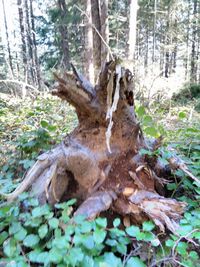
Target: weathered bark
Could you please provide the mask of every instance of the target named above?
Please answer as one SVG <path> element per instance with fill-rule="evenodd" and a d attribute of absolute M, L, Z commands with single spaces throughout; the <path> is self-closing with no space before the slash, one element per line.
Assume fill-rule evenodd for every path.
<path fill-rule="evenodd" d="M 6 36 L 7 48 L 8 54 L 9 66 L 11 73 L 12 77 L 14 77 L 14 72 L 12 60 L 10 45 L 8 31 L 7 19 L 6 15 L 5 6 L 4 0 L 2 0 L 3 12 L 4 20 L 5 30 Z"/>
<path fill-rule="evenodd" d="M 21 47 L 23 63 L 24 75 L 24 77 L 26 77 L 27 69 L 27 59 L 26 54 L 27 56 L 26 45 L 25 37 L 24 20 L 24 15 L 22 7 L 22 0 L 17 0 L 18 10 L 19 21 L 20 31 L 22 47 Z"/>
<path fill-rule="evenodd" d="M 59 28 L 60 33 L 61 37 L 61 50 L 63 54 L 61 65 L 64 69 L 69 70 L 70 66 L 69 50 L 68 39 L 68 33 L 66 21 L 67 17 L 67 8 L 65 0 L 58 0 L 58 6 L 60 11 Z"/>
<path fill-rule="evenodd" d="M 35 23 L 33 11 L 33 7 L 32 2 L 34 0 L 29 0 L 30 6 L 30 10 L 31 26 L 32 35 L 33 45 L 33 49 L 34 61 L 34 65 L 36 80 L 36 84 L 38 87 L 39 89 L 41 86 L 41 82 L 40 69 L 38 57 L 37 48 L 36 40 Z"/>
<path fill-rule="evenodd" d="M 21 193 L 31 187 L 32 192 L 37 196 L 41 203 L 48 202 L 52 204 L 75 197 L 81 205 L 74 215 L 83 214 L 89 219 L 96 217 L 102 211 L 111 209 L 124 216 L 129 216 L 131 221 L 140 223 L 149 217 L 163 232 L 165 225 L 174 233 L 177 228 L 177 222 L 184 210 L 185 203 L 166 198 L 157 193 L 165 191 L 162 184 L 168 182 L 165 178 L 169 178 L 169 174 L 156 157 L 150 159 L 139 154 L 140 148 L 147 148 L 154 151 L 161 145 L 161 138 L 152 142 L 146 142 L 135 114 L 134 107 L 132 76 L 129 70 L 122 69 L 117 60 L 106 63 L 100 74 L 98 84 L 94 87 L 73 67 L 73 74 L 65 73 L 64 77 L 55 76 L 58 82 L 53 94 L 65 100 L 74 106 L 79 120 L 79 125 L 64 139 L 62 143 L 51 150 L 39 156 L 37 162 L 29 171 L 21 185 L 12 193 L 6 196 L 8 200 L 12 201 Z M 181 168 L 187 171 L 186 166 L 174 159 L 169 163 L 174 168 Z"/>
<path fill-rule="evenodd" d="M 94 64 L 94 68 L 95 80 L 96 80 L 98 75 L 101 68 L 101 39 L 99 35 L 95 29 L 93 27 L 93 50 Z M 101 32 L 101 28 L 100 11 L 99 0 L 93 0 L 92 3 L 91 9 L 92 17 L 92 22 L 95 27 L 98 31 L 100 34 Z"/>
<path fill-rule="evenodd" d="M 105 43 L 101 41 L 101 67 L 103 66 L 104 62 L 109 60 L 109 54 L 108 47 L 106 47 L 105 42 L 108 46 L 109 44 L 109 32 L 108 15 L 108 0 L 99 0 L 100 2 L 100 9 L 101 31 L 101 35 Z"/>
<path fill-rule="evenodd" d="M 92 23 L 91 4 L 91 0 L 85 0 L 85 8 L 86 12 L 85 25 L 85 63 L 85 71 L 87 79 L 89 79 L 93 85 L 94 83 L 94 69 L 93 50 L 93 34 Z"/>

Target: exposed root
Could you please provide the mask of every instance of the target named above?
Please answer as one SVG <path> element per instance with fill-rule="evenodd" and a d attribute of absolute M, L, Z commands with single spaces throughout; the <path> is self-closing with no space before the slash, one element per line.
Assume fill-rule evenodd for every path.
<path fill-rule="evenodd" d="M 99 215 L 102 211 L 108 210 L 111 205 L 113 201 L 117 199 L 117 195 L 112 191 L 105 191 L 103 192 L 96 192 L 96 193 L 92 195 L 83 202 L 78 209 L 74 214 L 74 216 L 81 215 L 87 216 L 85 217 L 88 219 L 93 219 Z"/>

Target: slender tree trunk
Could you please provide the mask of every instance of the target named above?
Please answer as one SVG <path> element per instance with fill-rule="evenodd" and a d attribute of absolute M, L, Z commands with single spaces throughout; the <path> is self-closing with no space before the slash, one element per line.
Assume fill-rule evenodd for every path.
<path fill-rule="evenodd" d="M 133 65 L 135 49 L 136 40 L 137 32 L 136 25 L 137 27 L 137 13 L 138 5 L 137 0 L 131 0 L 130 7 L 129 27 L 129 31 L 128 46 L 128 60 L 132 63 L 131 70 L 133 69 Z"/>
<path fill-rule="evenodd" d="M 93 85 L 94 83 L 94 70 L 93 51 L 93 34 L 92 23 L 91 4 L 91 0 L 85 0 L 85 8 L 87 16 L 85 19 L 85 64 L 86 76 L 90 81 Z"/>
<path fill-rule="evenodd" d="M 12 76 L 14 76 L 14 72 L 12 60 L 10 45 L 9 38 L 8 29 L 7 20 L 5 8 L 5 4 L 4 0 L 2 0 L 3 11 L 4 21 L 5 28 L 6 38 L 7 45 L 8 57 L 9 66 L 11 73 Z"/>
<path fill-rule="evenodd" d="M 156 42 L 156 30 L 157 14 L 157 0 L 154 0 L 154 13 L 153 28 L 153 45 L 152 58 L 152 62 L 156 61 L 155 60 L 155 56 Z"/>
<path fill-rule="evenodd" d="M 23 66 L 24 72 L 24 77 L 26 77 L 28 70 L 27 63 L 27 59 L 26 42 L 25 37 L 24 20 L 24 15 L 22 7 L 22 0 L 17 0 L 18 10 L 19 21 L 20 31 L 22 47 L 21 49 L 22 53 Z"/>
<path fill-rule="evenodd" d="M 101 35 L 106 44 L 109 45 L 109 32 L 108 15 L 108 0 L 99 0 L 100 6 L 100 12 L 101 30 Z M 101 41 L 101 67 L 104 63 L 104 62 L 109 60 L 109 55 L 108 50 L 105 44 Z"/>
<path fill-rule="evenodd" d="M 31 31 L 30 22 L 30 12 L 27 0 L 24 0 L 25 19 L 25 24 L 26 40 L 26 44 L 27 60 L 28 72 L 27 76 L 28 80 L 29 83 L 34 84 L 36 83 L 35 71 L 34 67 L 33 52 L 33 44 Z"/>
<path fill-rule="evenodd" d="M 101 34 L 101 28 L 100 9 L 100 5 L 99 0 L 93 0 L 92 2 L 91 0 L 92 6 L 91 5 L 92 18 L 92 22 L 95 27 L 98 30 L 96 31 L 93 27 L 93 48 L 94 66 L 95 80 L 96 80 L 98 75 L 101 68 L 101 39 L 97 31 Z"/>
<path fill-rule="evenodd" d="M 63 54 L 63 56 L 62 60 L 61 65 L 63 68 L 68 70 L 70 67 L 69 49 L 68 40 L 68 34 L 66 21 L 67 17 L 67 8 L 65 0 L 58 0 L 58 5 L 60 12 L 59 25 L 59 29 L 61 37 L 61 50 Z"/>
<path fill-rule="evenodd" d="M 37 85 L 39 89 L 41 86 L 41 81 L 40 70 L 38 58 L 37 49 L 36 39 L 35 24 L 33 11 L 33 7 L 32 2 L 34 0 L 29 0 L 30 4 L 30 9 L 31 25 L 32 33 L 33 47 L 34 63 L 36 71 L 36 75 Z"/>
<path fill-rule="evenodd" d="M 192 41 L 191 58 L 191 75 L 190 79 L 192 83 L 198 82 L 197 81 L 197 59 L 196 46 L 197 28 L 197 21 L 196 17 L 197 13 L 197 0 L 194 0 L 193 5 L 193 15 L 192 32 Z"/>
<path fill-rule="evenodd" d="M 189 77 L 189 66 L 190 54 L 189 56 L 190 52 L 189 53 L 190 48 L 189 43 L 190 43 L 189 38 L 190 40 L 190 0 L 188 0 L 188 4 L 187 9 L 188 10 L 187 17 L 187 29 L 186 44 L 186 53 L 185 68 L 185 80 L 187 81 L 189 80 L 188 75 Z"/>

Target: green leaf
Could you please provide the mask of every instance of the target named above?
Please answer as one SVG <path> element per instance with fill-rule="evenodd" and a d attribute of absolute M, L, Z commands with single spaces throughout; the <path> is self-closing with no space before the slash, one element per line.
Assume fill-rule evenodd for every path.
<path fill-rule="evenodd" d="M 48 223 L 50 227 L 54 229 L 58 228 L 59 224 L 59 220 L 57 218 L 53 218 L 51 219 L 50 219 Z"/>
<path fill-rule="evenodd" d="M 113 226 L 116 227 L 118 227 L 119 226 L 121 222 L 119 218 L 116 218 L 113 222 Z"/>
<path fill-rule="evenodd" d="M 21 223 L 17 222 L 13 222 L 9 228 L 9 234 L 14 234 L 21 230 L 22 226 Z"/>
<path fill-rule="evenodd" d="M 103 228 L 106 228 L 107 226 L 107 219 L 105 218 L 99 218 L 101 217 L 98 218 L 95 220 L 96 224 Z"/>
<path fill-rule="evenodd" d="M 99 229 L 98 228 L 96 229 L 95 230 L 93 234 L 94 241 L 98 244 L 101 244 L 104 240 L 106 236 L 106 234 L 107 234 L 105 230 Z"/>
<path fill-rule="evenodd" d="M 157 137 L 158 134 L 156 129 L 154 128 L 156 127 L 146 127 L 144 130 L 146 134 L 147 134 L 153 137 Z"/>
<path fill-rule="evenodd" d="M 0 238 L 0 244 L 1 246 L 6 239 L 7 239 L 8 235 L 9 234 L 5 231 L 3 231 L 2 233 L 1 231 Z"/>
<path fill-rule="evenodd" d="M 20 230 L 20 231 L 17 232 L 14 236 L 14 238 L 18 241 L 23 241 L 27 234 L 27 230 L 26 229 L 22 227 Z"/>
<path fill-rule="evenodd" d="M 93 236 L 89 235 L 89 236 L 83 238 L 82 243 L 86 248 L 90 250 L 94 248 L 95 245 Z"/>
<path fill-rule="evenodd" d="M 92 229 L 92 223 L 87 221 L 85 221 L 80 225 L 79 229 L 81 233 L 87 233 L 91 231 Z"/>
<path fill-rule="evenodd" d="M 184 112 L 179 112 L 179 115 L 178 115 L 180 119 L 182 119 L 186 118 L 186 113 Z"/>
<path fill-rule="evenodd" d="M 142 106 L 140 106 L 136 111 L 139 117 L 142 117 L 145 113 L 145 108 Z"/>
<path fill-rule="evenodd" d="M 139 227 L 135 226 L 129 226 L 131 227 L 127 227 L 125 231 L 126 231 L 127 234 L 132 237 L 136 237 L 140 232 L 140 231 Z"/>
<path fill-rule="evenodd" d="M 49 252 L 49 261 L 55 263 L 60 263 L 62 261 L 63 255 L 60 249 L 54 248 L 52 248 Z"/>
<path fill-rule="evenodd" d="M 49 125 L 49 124 L 46 120 L 42 120 L 41 123 L 40 123 L 43 128 L 47 128 Z"/>
<path fill-rule="evenodd" d="M 117 257 L 113 254 L 115 253 L 109 252 L 110 253 L 106 252 L 104 255 L 104 262 L 110 265 L 107 266 L 112 267 L 118 267 L 122 266 L 122 264 L 120 258 Z M 103 266 L 102 264 L 101 266 Z"/>
<path fill-rule="evenodd" d="M 45 237 L 48 232 L 48 225 L 47 224 L 43 224 L 43 226 L 42 224 L 38 230 L 39 237 L 42 239 Z"/>
<path fill-rule="evenodd" d="M 144 221 L 142 225 L 143 231 L 152 231 L 155 227 L 154 223 L 151 221 L 145 221 L 145 223 Z"/>
<path fill-rule="evenodd" d="M 17 248 L 15 240 L 12 238 L 7 239 L 5 242 L 4 240 L 3 247 L 3 251 L 6 256 L 10 258 L 12 258 L 13 257 L 15 253 Z"/>
<path fill-rule="evenodd" d="M 33 218 L 40 217 L 44 215 L 47 215 L 50 211 L 50 207 L 48 205 L 45 205 L 37 207 L 32 210 L 32 214 Z"/>
<path fill-rule="evenodd" d="M 23 241 L 24 246 L 28 247 L 32 247 L 31 248 L 35 246 L 39 243 L 39 238 L 38 236 L 34 234 L 31 234 L 27 236 L 26 237 Z"/>
<path fill-rule="evenodd" d="M 167 241 L 165 242 L 167 247 L 173 247 L 175 242 L 171 239 L 167 239 L 169 240 L 165 240 Z"/>
<path fill-rule="evenodd" d="M 141 260 L 137 257 L 131 257 L 127 262 L 125 266 L 126 267 L 146 267 L 146 265 L 141 261 L 143 260 Z"/>

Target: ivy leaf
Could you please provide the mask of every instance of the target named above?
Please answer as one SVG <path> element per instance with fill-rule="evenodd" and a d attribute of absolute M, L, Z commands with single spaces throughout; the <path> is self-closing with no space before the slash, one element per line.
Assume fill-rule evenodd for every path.
<path fill-rule="evenodd" d="M 59 220 L 57 218 L 53 218 L 51 219 L 50 219 L 48 223 L 50 227 L 54 229 L 58 228 L 59 224 Z"/>
<path fill-rule="evenodd" d="M 98 228 L 94 231 L 93 236 L 94 240 L 97 244 L 101 244 L 104 240 L 106 236 L 106 231 L 101 229 L 98 229 Z"/>
<path fill-rule="evenodd" d="M 107 219 L 105 218 L 99 218 L 101 217 L 98 218 L 95 220 L 96 224 L 103 228 L 106 228 L 107 226 Z"/>
<path fill-rule="evenodd" d="M 139 117 L 142 117 L 145 113 L 145 108 L 142 106 L 140 106 L 136 111 Z"/>
<path fill-rule="evenodd" d="M 113 222 L 113 226 L 116 227 L 118 227 L 119 226 L 121 222 L 119 218 L 116 218 Z"/>
<path fill-rule="evenodd" d="M 55 263 L 60 263 L 62 260 L 63 256 L 60 249 L 52 248 L 49 252 L 49 261 Z"/>
<path fill-rule="evenodd" d="M 141 260 L 137 257 L 131 257 L 127 262 L 125 266 L 126 267 L 134 267 L 132 266 L 137 267 L 145 267 L 146 265 L 141 261 L 143 260 Z"/>
<path fill-rule="evenodd" d="M 26 229 L 22 227 L 20 230 L 20 231 L 17 232 L 14 236 L 14 238 L 18 241 L 23 241 L 27 234 L 27 230 Z"/>
<path fill-rule="evenodd" d="M 48 232 L 48 228 L 47 224 L 43 224 L 43 226 L 42 224 L 38 230 L 39 237 L 42 239 L 45 237 Z"/>
<path fill-rule="evenodd" d="M 23 241 L 24 246 L 28 247 L 32 247 L 31 248 L 38 244 L 39 242 L 39 238 L 38 236 L 34 234 L 31 234 L 27 236 L 26 237 Z"/>
<path fill-rule="evenodd" d="M 126 231 L 127 234 L 132 237 L 136 237 L 140 232 L 140 231 L 139 227 L 135 226 L 129 226 L 131 227 L 127 227 L 125 231 Z"/>
<path fill-rule="evenodd" d="M 155 228 L 155 227 L 154 223 L 151 221 L 145 221 L 145 223 L 144 221 L 142 225 L 143 231 L 148 231 L 146 232 L 151 231 Z"/>
<path fill-rule="evenodd" d="M 147 134 L 153 137 L 157 137 L 158 134 L 156 129 L 154 128 L 156 127 L 146 127 L 144 130 L 146 134 Z"/>
<path fill-rule="evenodd" d="M 7 239 L 9 240 L 4 241 L 3 246 L 3 251 L 6 256 L 10 258 L 12 258 L 13 257 L 15 253 L 17 248 L 15 240 L 12 238 Z"/>

